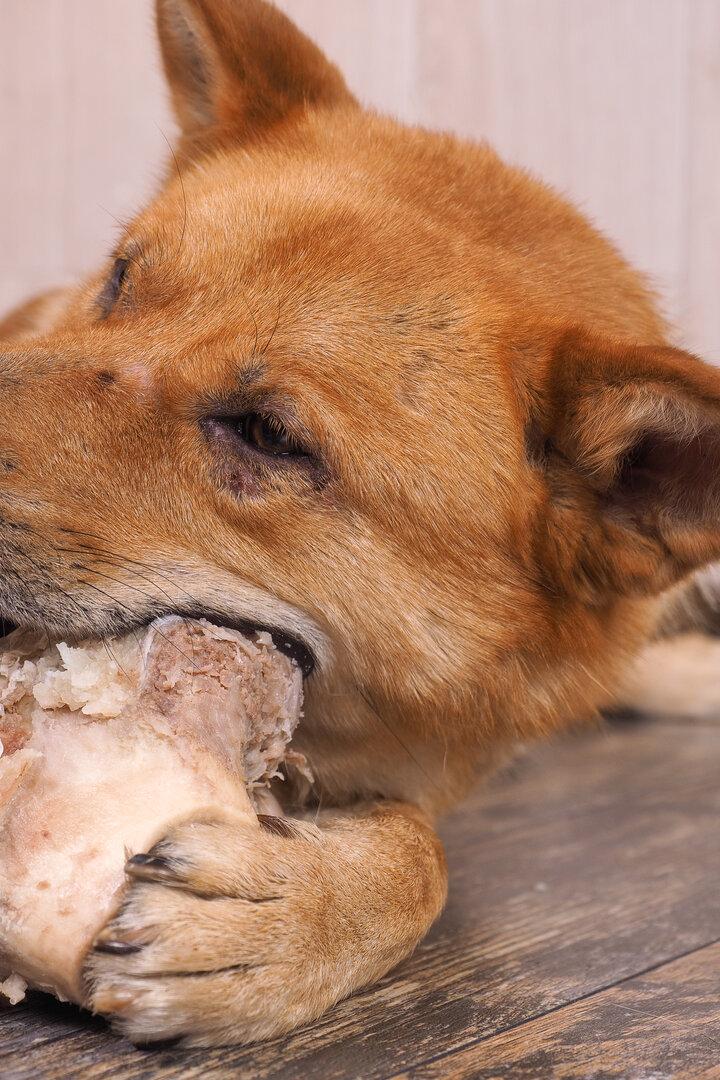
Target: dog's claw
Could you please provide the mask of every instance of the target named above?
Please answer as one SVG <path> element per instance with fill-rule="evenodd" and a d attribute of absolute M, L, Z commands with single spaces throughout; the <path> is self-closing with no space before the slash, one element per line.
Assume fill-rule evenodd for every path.
<path fill-rule="evenodd" d="M 104 938 L 101 934 L 95 941 L 93 947 L 95 951 L 117 956 L 125 956 L 134 954 L 140 952 L 142 947 L 137 945 L 111 938 Z"/>
<path fill-rule="evenodd" d="M 275 835 L 286 838 L 296 838 L 297 832 L 291 823 L 283 817 L 262 814 L 258 814 L 258 820 L 262 828 Z"/>
<path fill-rule="evenodd" d="M 172 883 L 176 881 L 178 876 L 168 860 L 160 856 L 155 856 L 151 854 L 139 854 L 132 857 L 127 863 L 125 869 L 127 875 L 135 879 L 153 882 Z"/>

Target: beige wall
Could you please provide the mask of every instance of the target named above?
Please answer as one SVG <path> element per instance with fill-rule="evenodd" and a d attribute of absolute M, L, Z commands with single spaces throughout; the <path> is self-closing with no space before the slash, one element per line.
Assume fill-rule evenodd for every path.
<path fill-rule="evenodd" d="M 342 65 L 354 90 L 367 102 L 408 119 L 492 140 L 505 156 L 536 171 L 573 196 L 655 281 L 682 341 L 720 361 L 720 0 L 284 0 L 283 6 Z M 15 302 L 26 293 L 80 274 L 110 247 L 118 219 L 132 212 L 152 188 L 172 133 L 152 35 L 151 0 L 0 0 L 0 307 Z"/>

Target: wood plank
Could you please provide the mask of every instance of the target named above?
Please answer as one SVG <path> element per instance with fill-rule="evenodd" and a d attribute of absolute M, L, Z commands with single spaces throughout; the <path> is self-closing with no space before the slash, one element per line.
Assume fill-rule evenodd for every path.
<path fill-rule="evenodd" d="M 118 233 L 117 219 L 131 215 L 153 189 L 168 151 L 162 132 L 174 134 L 153 31 L 152 0 L 124 0 L 120 18 L 115 0 L 0 0 L 0 143 L 3 167 L 0 171 L 0 248 L 4 254 L 0 271 L 0 312 L 43 288 L 71 281 L 97 265 L 107 254 Z"/>
<path fill-rule="evenodd" d="M 67 193 L 64 219 L 65 265 L 73 278 L 93 270 L 109 253 L 121 229 L 119 222 L 130 219 L 154 193 L 169 156 L 167 141 L 175 137 L 155 36 L 153 5 L 149 0 L 123 0 L 121 18 L 116 3 L 62 0 L 67 49 L 64 68 L 65 108 L 68 117 L 64 181 Z"/>
<path fill-rule="evenodd" d="M 64 275 L 63 222 L 65 190 L 65 160 L 68 119 L 63 92 L 66 50 L 62 16 L 62 0 L 28 0 L 21 4 L 3 2 L 0 12 L 0 144 L 3 153 L 0 174 L 0 248 L 3 254 L 0 276 L 0 308 L 17 302 L 25 291 L 40 288 Z"/>
<path fill-rule="evenodd" d="M 66 1010 L 38 1016 L 32 1007 L 0 1015 L 0 1074 L 15 1080 L 81 1075 L 88 1078 L 211 1077 L 232 1073 L 236 1077 L 339 1080 L 382 1077 L 497 1034 L 720 938 L 720 912 L 715 891 L 720 869 L 717 823 L 720 807 L 720 727 L 639 724 L 571 738 L 538 749 L 447 821 L 444 829 L 451 869 L 451 899 L 446 913 L 413 958 L 377 986 L 342 1004 L 314 1026 L 260 1047 L 212 1053 L 141 1053 Z"/>
<path fill-rule="evenodd" d="M 716 0 L 695 0 L 689 7 L 690 33 L 688 68 L 689 87 L 686 144 L 688 149 L 687 184 L 688 227 L 686 234 L 683 301 L 681 319 L 688 345 L 707 358 L 720 363 L 720 305 L 716 302 L 720 277 L 720 6 Z"/>
<path fill-rule="evenodd" d="M 680 0 L 453 0 L 419 0 L 418 111 L 424 123 L 490 141 L 506 159 L 526 167 L 570 196 L 639 268 L 653 275 L 672 319 L 678 317 L 686 238 L 685 174 L 687 154 L 687 64 L 689 4 Z M 717 129 L 718 100 L 708 107 Z"/>
<path fill-rule="evenodd" d="M 450 1056 L 446 1056 L 395 1075 L 391 1080 L 531 1080 L 546 1076 L 558 1080 L 575 1080 L 581 1076 L 626 1078 L 630 1076 L 664 1078 L 678 1077 L 713 1078 L 720 1076 L 720 997 L 718 993 L 718 972 L 720 968 L 720 944 L 715 944 L 591 997 Z"/>
<path fill-rule="evenodd" d="M 350 87 L 363 103 L 406 120 L 415 120 L 415 74 L 417 19 L 417 0 L 368 0 L 279 0 L 278 4 L 326 53 L 341 69 Z"/>

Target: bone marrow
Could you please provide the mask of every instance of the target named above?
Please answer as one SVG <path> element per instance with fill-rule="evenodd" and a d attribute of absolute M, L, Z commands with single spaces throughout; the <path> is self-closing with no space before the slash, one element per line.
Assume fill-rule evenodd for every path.
<path fill-rule="evenodd" d="M 302 708 L 302 675 L 295 664 L 275 648 L 269 634 L 245 635 L 204 622 L 170 616 L 129 637 L 77 647 L 47 644 L 18 631 L 5 640 L 0 662 L 0 996 L 13 1004 L 22 998 L 26 984 L 83 1005 L 82 966 L 95 937 L 121 903 L 125 886 L 124 866 L 128 856 L 147 851 L 174 824 L 209 814 L 257 822 L 255 810 L 284 759 Z"/>

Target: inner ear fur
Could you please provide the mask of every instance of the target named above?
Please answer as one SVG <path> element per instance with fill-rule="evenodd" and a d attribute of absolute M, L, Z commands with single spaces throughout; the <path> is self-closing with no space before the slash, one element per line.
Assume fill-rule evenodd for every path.
<path fill-rule="evenodd" d="M 555 585 L 590 602 L 603 602 L 609 594 L 631 596 L 658 594 L 709 561 L 720 558 L 720 371 L 681 350 L 667 347 L 633 345 L 575 329 L 560 333 L 532 370 L 528 368 L 525 395 L 530 460 L 543 475 L 546 497 L 537 537 L 539 556 Z"/>
<path fill-rule="evenodd" d="M 305 35 L 275 6 L 262 0 L 156 0 L 156 19 L 163 61 L 176 113 L 183 135 L 180 151 L 188 155 L 219 142 L 237 141 L 246 142 L 261 136 L 307 108 L 355 104 L 339 71 Z"/>

